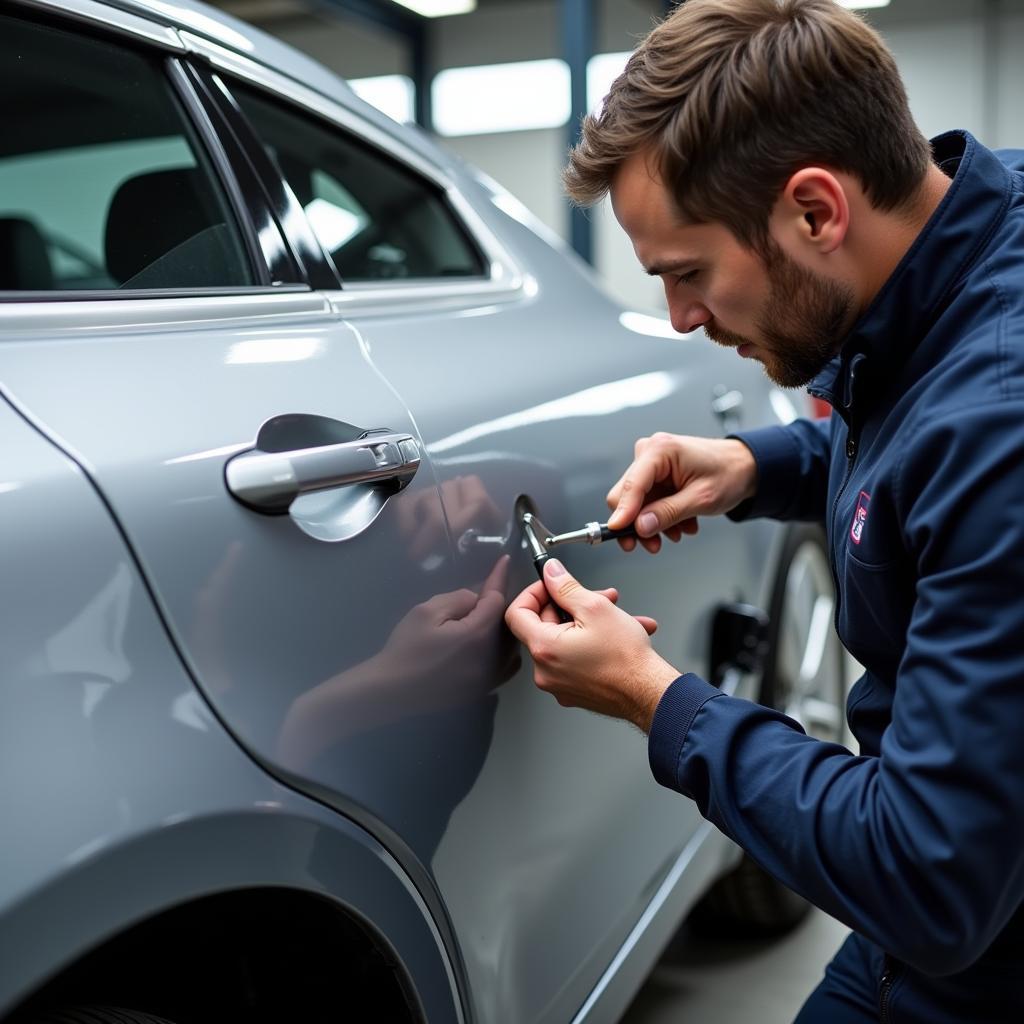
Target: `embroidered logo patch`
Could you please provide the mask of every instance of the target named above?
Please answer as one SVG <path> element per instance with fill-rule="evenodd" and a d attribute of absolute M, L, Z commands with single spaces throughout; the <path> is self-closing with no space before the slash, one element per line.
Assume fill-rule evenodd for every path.
<path fill-rule="evenodd" d="M 854 544 L 860 544 L 868 513 L 868 509 L 870 501 L 870 495 L 861 490 L 859 497 L 850 532 L 851 539 Z"/>

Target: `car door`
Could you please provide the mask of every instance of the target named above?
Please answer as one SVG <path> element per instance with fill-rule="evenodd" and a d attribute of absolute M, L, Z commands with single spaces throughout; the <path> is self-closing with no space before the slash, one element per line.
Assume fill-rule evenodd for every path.
<path fill-rule="evenodd" d="M 329 296 L 340 317 L 363 337 L 375 365 L 395 384 L 412 411 L 437 478 L 455 556 L 435 574 L 444 592 L 489 577 L 502 553 L 510 555 L 508 592 L 515 592 L 533 578 L 513 509 L 520 494 L 530 496 L 547 525 L 561 531 L 605 515 L 604 493 L 629 461 L 633 440 L 664 426 L 698 434 L 720 434 L 721 383 L 734 378 L 721 358 L 666 340 L 666 325 L 650 317 L 622 313 L 567 259 L 495 209 L 491 227 L 442 173 L 354 115 L 254 67 L 248 81 L 218 77 L 218 91 L 242 112 L 305 209 L 345 283 Z M 528 664 L 503 686 L 493 650 L 479 667 L 494 689 L 493 720 L 417 721 L 415 742 L 386 758 L 396 787 L 422 764 L 449 771 L 442 747 L 480 750 L 479 774 L 441 802 L 445 826 L 413 839 L 455 921 L 481 1020 L 553 1021 L 570 1019 L 586 999 L 700 826 L 696 809 L 652 784 L 643 739 L 625 724 L 562 708 L 533 687 Z M 592 586 L 618 585 L 631 609 L 657 615 L 666 627 L 658 643 L 673 662 L 705 671 L 713 607 L 742 589 L 756 597 L 761 567 L 745 561 L 725 525 L 711 523 L 683 557 L 652 563 L 614 548 L 564 552 L 568 565 Z M 341 792 L 366 789 L 339 750 L 317 781 Z M 708 879 L 694 863 L 692 894 Z M 472 248 L 485 256 L 474 275 Z M 700 586 L 679 586 L 680 573 Z"/>
<path fill-rule="evenodd" d="M 179 37 L 139 19 L 119 16 L 117 36 L 96 24 L 0 13 L 0 39 L 20 59 L 3 62 L 0 77 L 7 101 L 0 165 L 0 387 L 3 397 L 77 461 L 121 527 L 178 651 L 215 712 L 251 754 L 284 780 L 331 791 L 332 804 L 367 822 L 408 865 L 410 848 L 434 844 L 452 808 L 479 768 L 488 739 L 493 700 L 478 674 L 441 673 L 446 658 L 455 667 L 468 645 L 498 651 L 503 601 L 491 580 L 489 601 L 478 611 L 483 578 L 456 582 L 439 491 L 415 424 L 395 390 L 368 358 L 366 346 L 307 280 L 333 271 L 293 223 L 287 245 L 280 224 L 290 215 L 284 193 L 268 194 L 183 62 Z M 427 685 L 443 674 L 452 685 Z"/>

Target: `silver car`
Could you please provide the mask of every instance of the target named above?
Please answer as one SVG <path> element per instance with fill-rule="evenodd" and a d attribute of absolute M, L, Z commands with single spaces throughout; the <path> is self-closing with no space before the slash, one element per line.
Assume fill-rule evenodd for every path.
<path fill-rule="evenodd" d="M 802 415 L 802 400 L 769 387 L 758 368 L 698 338 L 679 340 L 662 319 L 619 308 L 578 260 L 538 229 L 511 197 L 423 137 L 366 107 L 334 75 L 278 42 L 195 2 L 153 0 L 8 0 L 0 13 L 3 138 L 0 142 L 0 823 L 0 1019 L 33 1022 L 381 1021 L 592 1022 L 617 1020 L 682 918 L 723 874 L 702 906 L 781 928 L 803 909 L 700 818 L 693 805 L 652 782 L 643 737 L 626 724 L 559 707 L 539 691 L 501 619 L 506 601 L 533 578 L 518 510 L 524 497 L 555 532 L 603 518 L 605 493 L 631 459 L 633 440 L 658 430 L 709 435 Z M 658 618 L 656 644 L 667 659 L 786 709 L 820 735 L 839 733 L 842 663 L 831 623 L 833 584 L 816 529 L 707 521 L 697 536 L 654 558 L 613 546 L 565 548 L 569 568 L 590 586 L 618 586 L 623 607 Z"/>

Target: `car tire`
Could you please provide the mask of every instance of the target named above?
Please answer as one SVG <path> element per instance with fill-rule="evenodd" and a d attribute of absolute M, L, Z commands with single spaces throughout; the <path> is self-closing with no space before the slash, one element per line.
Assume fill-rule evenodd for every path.
<path fill-rule="evenodd" d="M 111 1006 L 78 1006 L 56 1009 L 34 1018 L 25 1024 L 174 1024 L 165 1018 L 144 1012 Z"/>
<path fill-rule="evenodd" d="M 820 527 L 802 524 L 789 529 L 783 548 L 769 608 L 768 653 L 758 701 L 795 718 L 809 735 L 835 742 L 843 742 L 845 714 L 845 654 L 834 629 L 835 592 L 824 531 Z M 811 904 L 764 871 L 753 859 L 745 855 L 737 867 L 717 881 L 691 914 L 690 925 L 707 934 L 756 936 L 778 934 L 794 928 L 807 914 Z"/>

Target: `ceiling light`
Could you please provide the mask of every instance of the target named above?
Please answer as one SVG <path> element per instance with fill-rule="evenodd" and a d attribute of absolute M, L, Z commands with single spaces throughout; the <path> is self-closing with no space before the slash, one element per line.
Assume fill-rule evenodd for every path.
<path fill-rule="evenodd" d="M 432 85 L 432 104 L 435 129 L 443 136 L 456 136 L 551 128 L 567 124 L 571 111 L 570 76 L 568 65 L 557 58 L 532 61 L 446 69 L 436 76 Z"/>
<path fill-rule="evenodd" d="M 424 17 L 438 17 L 470 13 L 476 9 L 477 0 L 394 0 L 394 2 Z"/>
<path fill-rule="evenodd" d="M 854 10 L 861 9 L 881 8 L 889 5 L 890 0 L 837 0 L 840 6 L 845 8 Z"/>

